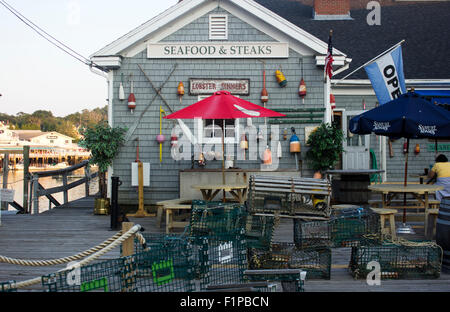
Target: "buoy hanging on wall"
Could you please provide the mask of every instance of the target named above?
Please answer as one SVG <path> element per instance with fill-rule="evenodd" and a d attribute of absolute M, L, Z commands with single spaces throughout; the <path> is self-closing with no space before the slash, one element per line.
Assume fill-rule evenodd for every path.
<path fill-rule="evenodd" d="M 136 101 L 133 89 L 133 82 L 131 79 L 130 86 L 130 93 L 128 99 L 128 107 L 131 111 L 131 113 L 133 113 L 136 106 Z"/>
<path fill-rule="evenodd" d="M 281 87 L 285 87 L 287 85 L 287 81 L 284 75 L 280 70 L 276 70 L 275 74 L 276 78 L 277 81 L 280 86 Z"/>
<path fill-rule="evenodd" d="M 172 135 L 171 138 L 171 146 L 174 147 L 178 146 L 178 137 L 176 135 Z"/>
<path fill-rule="evenodd" d="M 302 77 L 299 87 L 299 95 L 302 99 L 302 103 L 304 104 L 304 99 L 307 93 L 306 86 L 304 79 Z"/>
<path fill-rule="evenodd" d="M 271 165 L 272 163 L 272 155 L 271 150 L 270 150 L 268 145 L 267 144 L 266 149 L 263 154 L 263 163 L 266 165 Z"/>
<path fill-rule="evenodd" d="M 295 129 L 293 127 L 292 130 L 293 133 L 290 139 L 290 152 L 293 153 L 299 153 L 301 152 L 301 148 L 300 141 L 298 137 L 295 133 Z"/>
<path fill-rule="evenodd" d="M 266 78 L 265 69 L 263 72 L 263 88 L 261 94 L 261 101 L 264 105 L 269 100 L 268 93 L 266 89 Z"/>
<path fill-rule="evenodd" d="M 415 147 L 415 150 L 414 151 L 416 155 L 420 153 L 420 145 L 417 143 Z"/>
<path fill-rule="evenodd" d="M 119 88 L 119 100 L 121 100 L 121 101 L 125 99 L 125 96 L 123 84 L 123 72 L 121 75 L 121 80 Z"/>
<path fill-rule="evenodd" d="M 244 157 L 244 161 L 246 158 L 246 154 L 245 156 L 246 152 L 244 151 L 248 149 L 248 142 L 247 138 L 245 134 L 242 134 L 240 142 L 240 147 L 243 151 Z"/>
<path fill-rule="evenodd" d="M 180 104 L 182 104 L 182 98 L 185 93 L 184 85 L 183 82 L 180 82 L 177 89 L 177 92 L 179 96 Z"/>

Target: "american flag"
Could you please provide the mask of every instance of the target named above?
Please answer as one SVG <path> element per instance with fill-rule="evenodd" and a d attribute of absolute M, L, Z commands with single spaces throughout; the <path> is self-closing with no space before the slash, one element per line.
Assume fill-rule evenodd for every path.
<path fill-rule="evenodd" d="M 327 55 L 325 59 L 325 66 L 324 71 L 325 79 L 327 74 L 330 79 L 331 79 L 333 75 L 333 61 L 334 61 L 332 53 L 333 48 L 332 47 L 332 31 L 330 31 L 328 46 L 328 50 Z"/>

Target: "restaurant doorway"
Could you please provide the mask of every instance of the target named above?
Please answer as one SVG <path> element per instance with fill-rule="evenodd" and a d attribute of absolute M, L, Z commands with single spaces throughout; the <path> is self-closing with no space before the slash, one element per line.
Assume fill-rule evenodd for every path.
<path fill-rule="evenodd" d="M 349 122 L 351 118 L 364 112 L 365 111 L 343 111 L 342 116 L 342 129 L 344 133 L 344 145 L 343 143 L 344 152 L 342 158 L 342 169 L 346 170 L 357 169 L 369 169 L 370 163 L 370 135 L 362 135 L 352 134 L 348 129 Z"/>

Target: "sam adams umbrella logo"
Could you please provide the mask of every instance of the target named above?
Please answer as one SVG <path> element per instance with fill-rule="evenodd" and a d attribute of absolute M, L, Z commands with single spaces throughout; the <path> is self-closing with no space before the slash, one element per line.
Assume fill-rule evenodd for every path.
<path fill-rule="evenodd" d="M 388 130 L 390 127 L 390 123 L 388 122 L 380 122 L 374 121 L 373 127 L 373 131 L 377 130 L 381 130 L 388 131 Z"/>

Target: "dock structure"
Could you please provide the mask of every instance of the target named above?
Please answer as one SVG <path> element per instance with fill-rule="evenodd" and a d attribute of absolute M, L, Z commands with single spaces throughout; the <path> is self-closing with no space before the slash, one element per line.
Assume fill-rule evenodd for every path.
<path fill-rule="evenodd" d="M 98 245 L 118 232 L 110 230 L 110 217 L 106 215 L 94 215 L 94 196 L 89 196 L 60 206 L 40 214 L 6 215 L 2 216 L 2 224 L 0 228 L 0 254 L 7 257 L 25 259 L 54 259 L 73 255 Z M 351 248 L 332 248 L 332 255 L 331 278 L 327 280 L 305 280 L 305 291 L 310 292 L 444 292 L 450 291 L 450 274 L 441 273 L 440 277 L 435 279 L 414 279 L 382 280 L 380 286 L 369 286 L 365 280 L 355 280 L 349 272 L 348 267 L 350 259 Z M 32 266 L 22 266 L 6 263 L 0 263 L 0 282 L 11 280 L 19 282 L 55 272 L 66 267 L 66 265 L 30 267 Z M 164 233 L 165 228 L 158 225 L 155 217 L 136 218 L 130 217 L 129 221 L 140 225 L 145 229 L 144 233 Z M 282 219 L 274 234 L 274 240 L 282 242 L 292 242 L 292 222 L 286 219 Z M 120 254 L 120 248 L 116 248 L 100 257 L 97 261 L 118 258 Z M 38 284 L 18 291 L 43 291 L 42 285 Z M 416 231 L 418 236 L 422 235 L 420 231 Z"/>

